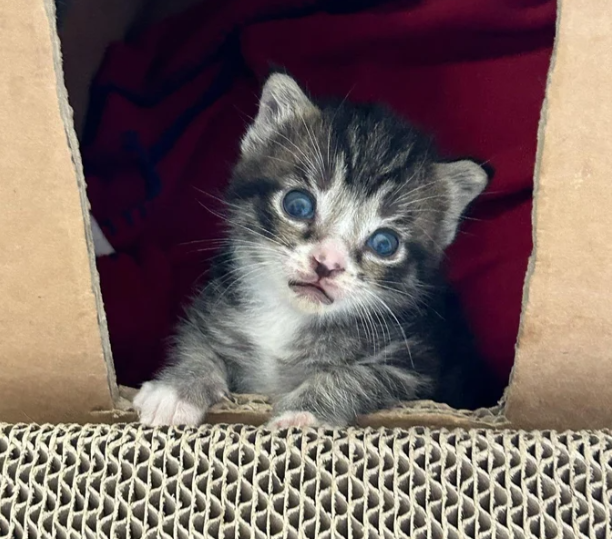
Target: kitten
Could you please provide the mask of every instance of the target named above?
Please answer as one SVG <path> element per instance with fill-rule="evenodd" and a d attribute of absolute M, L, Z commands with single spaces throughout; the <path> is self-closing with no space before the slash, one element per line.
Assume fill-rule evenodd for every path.
<path fill-rule="evenodd" d="M 463 211 L 488 183 L 487 173 L 473 161 L 441 162 L 428 138 L 381 106 L 315 103 L 290 76 L 276 73 L 270 76 L 263 89 L 258 114 L 246 133 L 226 198 L 229 229 L 227 246 L 215 263 L 212 281 L 194 300 L 178 330 L 172 352 L 172 362 L 152 382 L 145 383 L 134 401 L 143 424 L 200 424 L 209 407 L 231 392 L 267 394 L 274 400 L 274 415 L 269 427 L 330 425 L 343 426 L 354 422 L 357 416 L 408 400 L 433 399 L 458 407 L 476 407 L 481 384 L 481 371 L 454 297 L 447 290 L 438 270 L 445 248 L 453 241 Z"/>

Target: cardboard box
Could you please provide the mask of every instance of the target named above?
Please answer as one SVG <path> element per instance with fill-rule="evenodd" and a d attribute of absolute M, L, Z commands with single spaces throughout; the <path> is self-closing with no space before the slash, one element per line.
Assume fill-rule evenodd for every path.
<path fill-rule="evenodd" d="M 152 10 L 142 19 L 146 0 L 80 0 L 67 12 L 62 24 L 64 64 L 61 57 L 52 0 L 21 0 L 0 5 L 0 231 L 0 420 L 10 422 L 111 422 L 133 420 L 126 391 L 116 385 L 92 244 L 88 209 L 77 139 L 87 105 L 87 87 L 108 42 L 125 34 L 132 25 L 161 16 Z M 612 113 L 612 3 L 606 0 L 561 3 L 556 44 L 542 113 L 535 175 L 534 250 L 525 284 L 523 312 L 514 372 L 503 402 L 497 409 L 466 413 L 427 403 L 417 403 L 364 418 L 363 425 L 510 426 L 521 428 L 590 429 L 612 427 L 612 246 L 608 238 L 612 229 L 611 153 Z M 262 423 L 269 409 L 264 400 L 242 396 L 216 407 L 207 418 L 212 422 Z M 64 80 L 70 89 L 72 113 Z"/>

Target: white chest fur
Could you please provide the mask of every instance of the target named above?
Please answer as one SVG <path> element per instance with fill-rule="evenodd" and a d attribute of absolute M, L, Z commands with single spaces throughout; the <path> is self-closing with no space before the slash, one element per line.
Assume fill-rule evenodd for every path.
<path fill-rule="evenodd" d="M 279 369 L 288 353 L 298 330 L 303 321 L 303 317 L 288 305 L 277 304 L 254 309 L 250 311 L 243 327 L 256 349 L 256 354 L 251 358 L 252 380 L 248 381 L 251 391 L 258 393 L 271 394 L 283 390 L 279 385 Z"/>

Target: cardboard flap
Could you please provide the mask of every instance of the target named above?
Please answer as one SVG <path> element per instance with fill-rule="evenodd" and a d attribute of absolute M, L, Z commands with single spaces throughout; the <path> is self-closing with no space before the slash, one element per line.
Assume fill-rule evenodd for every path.
<path fill-rule="evenodd" d="M 0 187 L 0 334 L 0 356 L 2 367 L 0 379 L 0 419 L 7 421 L 80 421 L 91 411 L 111 408 L 113 403 L 109 386 L 115 382 L 105 363 L 103 345 L 109 350 L 94 261 L 88 252 L 89 223 L 79 155 L 68 146 L 77 147 L 62 79 L 52 0 L 20 0 L 0 3 Z"/>
<path fill-rule="evenodd" d="M 560 2 L 557 39 L 540 129 L 540 146 L 537 164 L 534 212 L 534 251 L 525 291 L 523 316 L 512 383 L 508 392 L 507 415 L 513 425 L 528 428 L 600 428 L 612 426 L 612 71 L 612 3 L 608 0 L 591 0 L 587 2 L 566 1 Z"/>

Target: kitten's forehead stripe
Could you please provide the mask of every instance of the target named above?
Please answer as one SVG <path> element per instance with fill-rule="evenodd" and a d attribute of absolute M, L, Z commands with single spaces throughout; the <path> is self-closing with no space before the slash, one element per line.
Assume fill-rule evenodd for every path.
<path fill-rule="evenodd" d="M 244 201 L 240 218 L 246 226 L 256 228 L 250 241 L 263 241 L 262 234 L 274 241 L 262 246 L 262 251 L 284 250 L 279 260 L 289 257 L 292 268 L 309 263 L 312 249 L 319 243 L 329 239 L 341 242 L 347 253 L 347 273 L 367 287 L 386 281 L 393 282 L 392 289 L 411 290 L 420 279 L 427 279 L 427 269 L 436 267 L 457 226 L 457 218 L 447 219 L 454 207 L 466 203 L 454 199 L 446 179 L 439 180 L 437 155 L 430 139 L 399 117 L 376 105 L 310 103 L 293 115 L 286 115 L 277 125 L 264 124 L 254 128 L 261 136 L 256 144 L 252 137 L 234 173 L 234 190 Z M 316 210 L 313 220 L 306 222 L 296 222 L 285 213 L 282 204 L 283 196 L 292 189 L 305 189 L 316 199 Z M 391 228 L 400 238 L 400 250 L 391 258 L 379 257 L 367 248 L 368 238 L 380 228 Z M 390 301 L 401 301 L 402 296 L 385 296 Z M 376 287 L 376 294 L 386 294 Z"/>
<path fill-rule="evenodd" d="M 323 109 L 323 114 L 331 117 L 331 124 L 339 142 L 350 155 L 349 161 L 354 168 L 366 168 L 383 174 L 392 170 L 405 168 L 406 162 L 418 138 L 416 133 L 406 125 L 398 121 L 378 107 L 358 106 Z"/>

